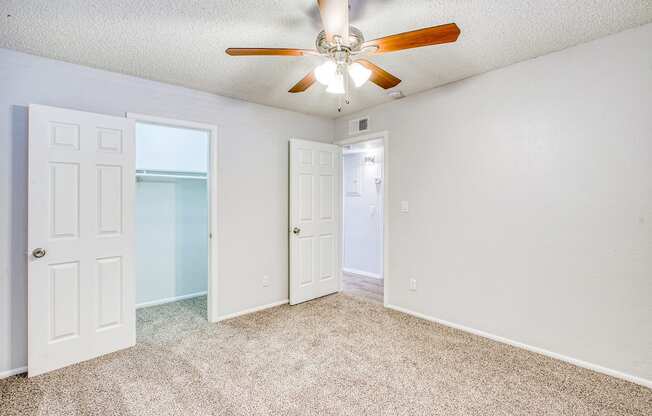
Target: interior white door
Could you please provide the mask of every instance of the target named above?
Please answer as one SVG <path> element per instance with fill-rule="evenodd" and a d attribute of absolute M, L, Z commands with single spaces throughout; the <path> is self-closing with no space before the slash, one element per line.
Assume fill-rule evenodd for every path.
<path fill-rule="evenodd" d="M 291 139 L 290 145 L 290 304 L 295 304 L 340 291 L 340 198 L 340 176 L 341 150 L 338 146 L 316 142 Z"/>
<path fill-rule="evenodd" d="M 134 345 L 135 341 L 135 315 L 133 269 L 134 245 L 134 120 L 37 105 L 29 105 L 28 265 L 28 375 L 33 376 Z"/>

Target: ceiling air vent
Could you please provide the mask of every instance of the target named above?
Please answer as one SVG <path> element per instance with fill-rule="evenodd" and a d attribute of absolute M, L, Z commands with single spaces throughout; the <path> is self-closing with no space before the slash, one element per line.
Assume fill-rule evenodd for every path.
<path fill-rule="evenodd" d="M 362 118 L 354 119 L 349 121 L 349 135 L 354 135 L 359 133 L 369 131 L 369 117 L 364 117 Z"/>

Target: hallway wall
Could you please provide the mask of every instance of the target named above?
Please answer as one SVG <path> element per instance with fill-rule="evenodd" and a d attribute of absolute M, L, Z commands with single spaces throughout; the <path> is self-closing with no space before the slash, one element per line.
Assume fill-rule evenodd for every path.
<path fill-rule="evenodd" d="M 344 248 L 343 269 L 348 272 L 379 278 L 382 276 L 382 244 L 383 208 L 383 154 L 382 149 L 376 149 L 365 152 L 348 154 L 343 154 L 343 178 L 344 182 L 343 209 L 343 240 Z M 364 161 L 365 156 L 374 157 L 375 161 L 374 165 L 366 165 Z M 382 183 L 376 183 L 376 179 L 380 179 Z"/>

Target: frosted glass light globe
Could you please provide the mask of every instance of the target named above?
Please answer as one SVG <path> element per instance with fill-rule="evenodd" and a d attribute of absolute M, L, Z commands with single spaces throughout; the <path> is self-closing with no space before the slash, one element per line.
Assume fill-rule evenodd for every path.
<path fill-rule="evenodd" d="M 329 85 L 335 76 L 337 71 L 337 65 L 332 61 L 327 61 L 315 68 L 314 73 L 316 78 L 318 82 L 324 85 Z"/>
<path fill-rule="evenodd" d="M 334 77 L 329 84 L 327 89 L 326 90 L 327 92 L 335 94 L 343 94 L 345 93 L 344 82 L 344 78 L 342 73 L 337 73 Z"/>
<path fill-rule="evenodd" d="M 354 82 L 355 86 L 358 87 L 362 86 L 369 79 L 371 74 L 371 70 L 367 69 L 362 65 L 354 61 L 348 68 L 348 72 Z"/>

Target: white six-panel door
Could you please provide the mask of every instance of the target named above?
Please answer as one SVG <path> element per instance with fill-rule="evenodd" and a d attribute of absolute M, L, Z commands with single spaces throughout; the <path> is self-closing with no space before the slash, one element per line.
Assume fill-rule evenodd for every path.
<path fill-rule="evenodd" d="M 33 376 L 130 346 L 135 345 L 135 313 L 133 268 L 134 246 L 133 204 L 134 194 L 134 120 L 43 106 L 31 105 L 29 109 L 28 271 L 28 374 Z"/>
<path fill-rule="evenodd" d="M 293 139 L 290 144 L 290 304 L 295 304 L 336 292 L 340 290 L 340 190 L 341 182 L 340 175 L 341 151 L 339 147 L 334 145 Z"/>

